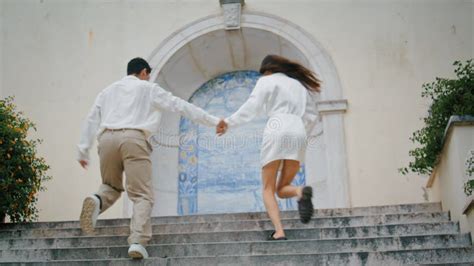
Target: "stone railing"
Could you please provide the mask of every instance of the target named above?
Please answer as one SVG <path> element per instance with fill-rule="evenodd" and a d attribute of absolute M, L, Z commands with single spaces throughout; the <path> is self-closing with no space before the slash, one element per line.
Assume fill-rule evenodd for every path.
<path fill-rule="evenodd" d="M 462 232 L 474 232 L 474 197 L 468 197 L 464 192 L 464 186 L 468 178 L 466 174 L 467 167 L 466 162 L 472 155 L 474 148 L 474 116 L 452 116 L 449 121 L 444 134 L 443 143 L 443 148 L 438 163 L 428 181 L 427 186 L 429 193 L 429 200 L 433 202 L 441 202 L 444 210 L 450 212 L 452 221 L 459 221 Z"/>

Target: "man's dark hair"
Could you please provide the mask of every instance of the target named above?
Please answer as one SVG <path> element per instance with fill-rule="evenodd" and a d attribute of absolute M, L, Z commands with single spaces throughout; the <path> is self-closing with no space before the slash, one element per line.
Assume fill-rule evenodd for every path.
<path fill-rule="evenodd" d="M 127 75 L 138 74 L 144 69 L 146 69 L 147 73 L 149 73 L 151 72 L 151 68 L 147 62 L 147 61 L 141 58 L 137 57 L 129 61 L 128 65 L 127 66 Z"/>

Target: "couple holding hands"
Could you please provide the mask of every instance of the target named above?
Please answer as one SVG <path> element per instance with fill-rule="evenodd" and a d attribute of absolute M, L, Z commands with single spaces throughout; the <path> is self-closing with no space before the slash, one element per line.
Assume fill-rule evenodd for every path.
<path fill-rule="evenodd" d="M 317 121 L 317 107 L 310 94 L 320 92 L 320 82 L 313 72 L 300 64 L 276 55 L 267 55 L 262 62 L 260 69 L 261 76 L 246 102 L 232 115 L 224 119 L 220 119 L 180 98 L 176 97 L 156 84 L 149 82 L 151 68 L 143 58 L 134 58 L 128 64 L 126 77 L 112 84 L 99 93 L 82 128 L 80 141 L 78 147 L 78 160 L 82 167 L 87 168 L 89 161 L 89 151 L 97 134 L 102 183 L 96 193 L 85 198 L 80 217 L 81 228 L 87 234 L 92 234 L 99 214 L 108 209 L 120 196 L 124 190 L 133 203 L 133 211 L 130 225 L 129 248 L 128 253 L 130 257 L 139 259 L 148 257 L 145 246 L 152 237 L 151 214 L 154 201 L 150 154 L 153 150 L 147 140 L 159 127 L 162 111 L 176 112 L 200 124 L 216 127 L 216 132 L 219 136 L 231 129 L 250 121 L 260 114 L 265 114 L 269 119 L 263 133 L 261 156 L 263 199 L 265 207 L 275 229 L 268 237 L 268 240 L 286 240 L 275 195 L 281 198 L 297 198 L 300 218 L 303 223 L 308 223 L 313 214 L 312 188 L 308 186 L 302 187 L 291 186 L 291 183 L 297 174 L 304 159 L 307 143 L 307 136 Z M 123 184 L 123 171 L 126 175 L 125 188 Z"/>

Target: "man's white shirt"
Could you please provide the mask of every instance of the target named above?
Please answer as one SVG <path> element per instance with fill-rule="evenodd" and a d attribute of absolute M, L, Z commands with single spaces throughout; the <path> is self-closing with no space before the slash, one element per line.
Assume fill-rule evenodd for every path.
<path fill-rule="evenodd" d="M 89 160 L 89 151 L 93 143 L 96 136 L 101 134 L 105 129 L 138 129 L 144 131 L 145 135 L 149 136 L 158 130 L 162 114 L 162 111 L 176 112 L 190 119 L 195 122 L 210 126 L 216 126 L 220 119 L 207 113 L 207 112 L 180 98 L 173 95 L 156 84 L 139 79 L 133 75 L 129 75 L 105 88 L 103 91 L 98 94 L 82 128 L 80 140 L 78 147 L 78 160 Z"/>

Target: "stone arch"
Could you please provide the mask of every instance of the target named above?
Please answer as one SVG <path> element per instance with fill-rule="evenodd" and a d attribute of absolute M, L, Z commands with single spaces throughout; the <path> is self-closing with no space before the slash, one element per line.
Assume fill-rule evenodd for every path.
<path fill-rule="evenodd" d="M 191 23 L 172 34 L 157 47 L 147 59 L 153 68 L 150 80 L 157 82 L 177 96 L 187 99 L 205 82 L 223 73 L 239 70 L 257 70 L 264 55 L 270 53 L 280 54 L 301 61 L 315 71 L 324 82 L 318 101 L 318 106 L 321 116 L 321 122 L 314 132 L 315 139 L 312 145 L 317 149 L 310 149 L 306 164 L 307 184 L 323 189 L 315 201 L 316 207 L 330 208 L 339 207 L 350 207 L 349 176 L 346 159 L 343 118 L 347 105 L 336 68 L 330 56 L 320 43 L 298 26 L 282 18 L 263 13 L 251 12 L 243 12 L 240 30 L 226 31 L 223 17 L 219 15 L 208 16 Z M 178 180 L 178 152 L 164 146 L 153 158 L 159 162 L 154 170 L 158 177 L 155 182 L 157 202 L 177 200 L 177 188 L 163 187 L 163 178 L 168 175 Z M 162 127 L 167 129 L 169 134 L 179 134 L 179 117 L 168 114 L 164 116 Z M 155 209 L 153 215 L 175 214 L 176 210 L 174 205 L 174 211 L 170 209 Z M 220 51 L 220 56 L 213 56 Z"/>

